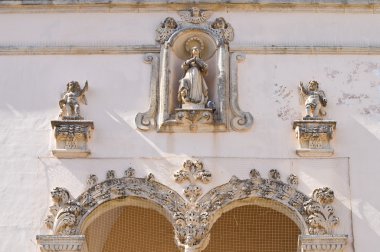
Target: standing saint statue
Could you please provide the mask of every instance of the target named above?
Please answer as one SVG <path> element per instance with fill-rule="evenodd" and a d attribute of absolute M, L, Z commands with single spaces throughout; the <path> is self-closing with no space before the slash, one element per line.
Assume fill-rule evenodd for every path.
<path fill-rule="evenodd" d="M 178 100 L 184 109 L 200 109 L 205 108 L 208 101 L 208 88 L 204 78 L 207 74 L 208 67 L 206 63 L 200 58 L 200 46 L 194 46 L 189 49 L 191 57 L 183 63 L 181 67 L 184 71 L 184 75 L 183 78 L 179 80 Z"/>

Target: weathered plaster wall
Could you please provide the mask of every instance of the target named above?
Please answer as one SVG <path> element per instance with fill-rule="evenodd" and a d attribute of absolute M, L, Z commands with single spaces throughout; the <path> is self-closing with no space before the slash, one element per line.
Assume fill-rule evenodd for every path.
<path fill-rule="evenodd" d="M 2 98 L 0 104 L 0 165 L 3 175 L 0 179 L 0 219 L 1 251 L 36 251 L 35 235 L 49 232 L 43 225 L 50 203 L 50 190 L 57 186 L 67 187 L 75 197 L 83 191 L 88 174 L 93 173 L 104 179 L 106 170 L 114 169 L 120 177 L 123 170 L 131 166 L 136 169 L 137 176 L 141 177 L 153 171 L 158 181 L 180 191 L 183 186 L 175 184 L 172 175 L 188 157 L 201 158 L 214 177 L 211 183 L 203 187 L 204 191 L 226 182 L 233 174 L 246 179 L 250 169 L 257 168 L 265 178 L 269 169 L 279 169 L 284 180 L 291 172 L 300 177 L 299 189 L 309 195 L 316 187 L 329 186 L 336 192 L 336 213 L 342 220 L 337 232 L 353 235 L 356 251 L 370 251 L 380 246 L 380 205 L 376 188 L 380 175 L 375 166 L 380 162 L 380 59 L 378 55 L 314 55 L 265 55 L 248 54 L 246 61 L 239 64 L 239 97 L 241 109 L 252 112 L 255 119 L 252 130 L 240 133 L 164 134 L 137 131 L 134 120 L 136 114 L 147 110 L 149 102 L 150 65 L 143 64 L 143 54 L 113 55 L 38 55 L 14 55 L 0 56 Z M 154 44 L 154 28 L 167 16 L 178 18 L 176 13 L 155 12 L 151 13 L 108 13 L 0 14 L 1 46 L 11 46 L 59 43 L 64 44 Z M 213 18 L 223 16 L 235 29 L 235 40 L 231 46 L 262 44 L 309 45 L 347 45 L 379 44 L 380 38 L 376 32 L 380 25 L 380 16 L 371 14 L 265 13 L 234 12 L 229 13 L 214 13 Z M 82 106 L 83 116 L 95 122 L 95 131 L 89 146 L 92 152 L 91 158 L 79 160 L 58 160 L 51 155 L 54 141 L 49 121 L 58 117 L 58 101 L 69 80 L 89 81 L 88 106 Z M 293 120 L 300 119 L 303 108 L 299 101 L 297 86 L 300 81 L 306 82 L 313 79 L 318 80 L 328 99 L 327 117 L 337 121 L 337 130 L 332 143 L 335 153 L 334 157 L 323 159 L 303 159 L 295 155 L 296 139 L 291 125 Z M 351 243 L 346 251 L 354 251 Z"/>

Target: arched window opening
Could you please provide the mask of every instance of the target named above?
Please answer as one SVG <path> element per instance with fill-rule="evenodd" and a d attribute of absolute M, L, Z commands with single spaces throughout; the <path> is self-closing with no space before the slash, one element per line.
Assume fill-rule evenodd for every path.
<path fill-rule="evenodd" d="M 173 228 L 169 221 L 160 213 L 154 209 L 138 206 L 107 206 L 102 209 L 101 214 L 95 212 L 96 210 L 87 217 L 91 222 L 84 231 L 89 252 L 149 252 L 153 251 L 158 252 L 179 252 L 175 242 Z M 108 207 L 108 211 L 104 209 Z"/>
<path fill-rule="evenodd" d="M 265 207 L 254 205 L 247 205 L 234 208 L 230 211 L 226 212 L 216 221 L 211 230 L 211 238 L 209 243 L 204 252 L 266 252 L 297 252 L 297 247 L 298 237 L 301 233 L 297 225 L 288 217 L 284 214 L 269 207 Z"/>

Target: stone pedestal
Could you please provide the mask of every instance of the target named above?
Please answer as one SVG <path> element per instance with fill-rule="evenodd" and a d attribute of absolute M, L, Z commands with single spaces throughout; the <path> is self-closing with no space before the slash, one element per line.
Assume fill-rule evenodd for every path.
<path fill-rule="evenodd" d="M 56 139 L 56 148 L 52 150 L 53 155 L 59 158 L 81 158 L 89 156 L 91 152 L 87 147 L 87 143 L 91 135 L 91 130 L 94 129 L 94 125 L 93 121 L 83 120 L 55 120 L 51 122 L 54 131 L 54 135 Z"/>
<path fill-rule="evenodd" d="M 68 236 L 56 235 L 38 235 L 36 238 L 38 244 L 41 252 L 87 252 L 86 240 L 84 235 L 72 235 Z"/>
<path fill-rule="evenodd" d="M 325 251 L 334 252 L 343 252 L 347 242 L 347 235 L 301 235 L 298 242 L 299 244 L 300 252 L 327 252 Z"/>
<path fill-rule="evenodd" d="M 165 132 L 195 132 L 199 131 L 204 132 L 209 132 L 218 131 L 217 125 L 214 124 L 214 116 L 213 109 L 209 108 L 199 108 L 187 109 L 179 108 L 175 110 L 174 119 L 165 121 L 161 126 L 159 130 Z"/>
<path fill-rule="evenodd" d="M 310 157 L 325 157 L 333 155 L 334 151 L 330 145 L 330 141 L 332 138 L 334 129 L 336 128 L 336 121 L 326 120 L 298 120 L 293 122 L 293 129 L 295 130 L 296 136 L 298 140 L 299 146 L 296 151 L 297 155 L 301 156 Z"/>

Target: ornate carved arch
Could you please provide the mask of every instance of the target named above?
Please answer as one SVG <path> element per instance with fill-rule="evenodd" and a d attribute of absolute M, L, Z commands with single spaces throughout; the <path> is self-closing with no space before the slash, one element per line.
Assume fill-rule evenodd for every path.
<path fill-rule="evenodd" d="M 183 168 L 174 175 L 176 181 L 180 183 L 188 180 L 189 184 L 184 190 L 186 200 L 173 190 L 166 186 L 154 180 L 154 176 L 150 174 L 145 178 L 134 178 L 134 170 L 130 168 L 125 172 L 125 176 L 121 178 L 116 178 L 114 171 L 108 171 L 106 180 L 98 184 L 96 175 L 90 175 L 87 190 L 74 200 L 67 190 L 62 188 L 55 188 L 52 192 L 52 197 L 54 204 L 50 209 L 51 213 L 46 222 L 61 243 L 63 237 L 75 237 L 77 243 L 83 232 L 82 226 L 89 214 L 102 204 L 117 199 L 132 197 L 147 200 L 162 208 L 165 215 L 173 226 L 177 245 L 185 251 L 202 251 L 207 245 L 210 238 L 210 230 L 221 214 L 236 207 L 251 204 L 270 207 L 286 215 L 297 224 L 301 232 L 300 247 L 305 247 L 304 251 L 314 251 L 314 244 L 330 244 L 326 247 L 333 251 L 341 251 L 348 237 L 332 235 L 334 225 L 338 224 L 338 219 L 334 214 L 334 208 L 330 205 L 334 199 L 334 192 L 328 188 L 315 189 L 311 198 L 296 189 L 299 179 L 294 175 L 290 175 L 286 182 L 281 181 L 279 171 L 271 170 L 268 178 L 262 178 L 257 170 L 250 171 L 250 178 L 242 180 L 234 176 L 227 183 L 214 188 L 202 196 L 202 189 L 198 182 L 207 183 L 212 177 L 211 173 L 203 168 L 202 162 L 189 160 L 184 163 Z M 51 241 L 51 237 L 43 238 L 37 237 L 42 247 L 44 241 Z M 64 251 L 83 251 L 80 245 L 77 250 L 61 250 Z"/>

